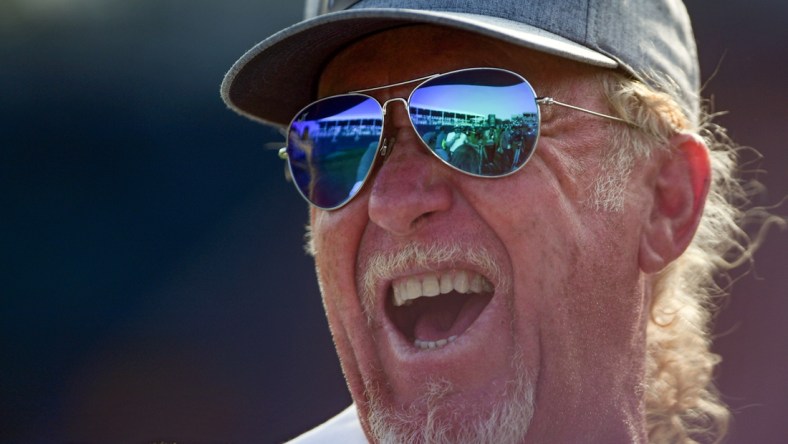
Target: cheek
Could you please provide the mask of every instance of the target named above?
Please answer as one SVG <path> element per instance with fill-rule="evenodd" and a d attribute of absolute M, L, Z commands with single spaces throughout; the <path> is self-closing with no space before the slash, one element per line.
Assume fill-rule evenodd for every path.
<path fill-rule="evenodd" d="M 341 311 L 349 305 L 348 299 L 355 294 L 354 275 L 356 251 L 362 228 L 355 228 L 353 213 L 347 207 L 341 210 L 329 212 L 315 209 L 311 211 L 311 227 L 316 267 L 323 299 L 330 316 L 334 312 Z"/>
<path fill-rule="evenodd" d="M 578 238 L 586 235 L 582 223 L 584 215 L 580 203 L 581 199 L 559 181 L 556 175 L 543 166 L 535 166 L 509 178 L 484 182 L 474 197 L 476 206 L 505 246 L 515 269 L 515 281 L 532 280 L 539 276 L 538 270 L 552 270 L 557 273 L 568 266 L 567 262 L 577 257 Z"/>
<path fill-rule="evenodd" d="M 361 376 L 364 367 L 375 361 L 365 340 L 370 337 L 369 326 L 358 302 L 355 279 L 356 259 L 359 242 L 364 230 L 365 218 L 363 212 L 357 210 L 364 205 L 354 205 L 350 204 L 339 211 L 328 212 L 313 209 L 310 217 L 315 251 L 316 269 L 328 322 L 344 374 L 355 399 L 363 399 L 363 380 Z M 367 373 L 372 371 L 367 367 Z"/>
<path fill-rule="evenodd" d="M 538 166 L 527 171 L 509 186 L 502 182 L 485 184 L 481 193 L 475 197 L 486 197 L 478 206 L 506 248 L 512 262 L 514 290 L 513 304 L 518 317 L 516 323 L 519 334 L 526 335 L 537 329 L 542 350 L 551 352 L 553 359 L 595 360 L 598 355 L 578 357 L 577 350 L 619 350 L 628 350 L 641 334 L 645 307 L 637 263 L 637 232 L 624 230 L 630 223 L 623 214 L 595 211 L 586 204 L 587 197 L 576 191 L 584 188 L 566 187 L 549 168 Z"/>
<path fill-rule="evenodd" d="M 632 386 L 643 371 L 644 344 L 647 307 L 642 278 L 637 267 L 636 249 L 624 233 L 615 233 L 615 228 L 595 230 L 586 229 L 577 235 L 545 244 L 541 269 L 534 273 L 540 293 L 538 303 L 540 336 L 545 366 L 545 376 L 559 385 L 559 390 L 590 395 Z M 621 227 L 620 218 L 606 214 L 597 216 L 609 227 Z"/>

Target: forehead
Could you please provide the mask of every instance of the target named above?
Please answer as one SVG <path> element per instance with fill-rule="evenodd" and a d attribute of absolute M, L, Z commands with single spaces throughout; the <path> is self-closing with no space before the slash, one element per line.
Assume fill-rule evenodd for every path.
<path fill-rule="evenodd" d="M 540 91 L 554 83 L 557 75 L 566 80 L 585 76 L 599 69 L 521 47 L 495 39 L 465 31 L 431 25 L 409 25 L 380 32 L 359 39 L 344 48 L 331 58 L 324 69 L 320 79 L 319 92 L 322 96 L 399 82 L 437 73 L 471 67 L 497 67 L 510 69 L 523 75 Z"/>

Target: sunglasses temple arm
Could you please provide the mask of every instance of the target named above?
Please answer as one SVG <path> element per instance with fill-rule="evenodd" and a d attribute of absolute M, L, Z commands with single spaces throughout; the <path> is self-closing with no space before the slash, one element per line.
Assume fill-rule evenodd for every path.
<path fill-rule="evenodd" d="M 579 107 L 564 103 L 556 100 L 551 97 L 540 97 L 536 99 L 537 103 L 541 105 L 557 105 L 592 115 L 620 122 L 631 126 L 638 127 L 633 123 L 628 121 L 620 118 L 596 112 L 594 111 Z"/>

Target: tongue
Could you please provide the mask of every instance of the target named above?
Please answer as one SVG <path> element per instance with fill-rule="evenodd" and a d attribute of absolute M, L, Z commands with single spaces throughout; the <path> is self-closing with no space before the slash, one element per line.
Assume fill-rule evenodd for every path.
<path fill-rule="evenodd" d="M 424 305 L 415 321 L 413 333 L 415 338 L 426 341 L 435 341 L 462 334 L 478 317 L 490 300 L 492 296 L 477 294 L 460 294 L 452 292 L 452 293 L 435 297 L 425 298 L 420 298 L 417 302 Z"/>

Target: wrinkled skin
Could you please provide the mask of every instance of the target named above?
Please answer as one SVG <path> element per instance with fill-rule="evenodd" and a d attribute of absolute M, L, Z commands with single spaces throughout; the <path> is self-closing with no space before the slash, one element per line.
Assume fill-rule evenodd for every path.
<path fill-rule="evenodd" d="M 450 169 L 424 149 L 410 125 L 402 103 L 392 103 L 387 111 L 385 137 L 396 140 L 386 160 L 360 194 L 340 211 L 311 210 L 311 223 L 316 263 L 328 319 L 343 369 L 366 433 L 370 436 L 366 388 L 379 389 L 382 403 L 396 410 L 413 404 L 436 376 L 453 383 L 449 401 L 459 423 L 502 396 L 507 382 L 513 379 L 512 355 L 521 356 L 534 392 L 534 414 L 524 442 L 642 442 L 646 439 L 642 390 L 650 276 L 682 251 L 695 226 L 702 191 L 679 189 L 675 199 L 662 195 L 665 155 L 637 162 L 626 186 L 623 212 L 598 211 L 591 203 L 594 180 L 601 173 L 614 122 L 558 107 L 542 107 L 542 129 L 537 151 L 527 165 L 516 174 L 500 179 L 473 178 Z M 508 68 L 527 77 L 540 96 L 550 95 L 561 101 L 601 112 L 610 113 L 596 78 L 598 69 L 470 34 L 427 26 L 413 26 L 384 32 L 355 42 L 334 57 L 322 73 L 319 94 L 323 96 L 386 84 L 466 67 L 489 66 Z M 412 243 L 481 246 L 490 252 L 502 271 L 494 296 L 470 330 L 449 346 L 433 351 L 417 350 L 397 332 L 383 310 L 391 282 L 377 282 L 367 321 L 361 302 L 361 281 L 368 257 L 376 253 L 394 251 Z M 690 215 L 678 229 L 663 209 L 667 205 L 689 208 Z M 409 95 L 412 84 L 374 92 L 380 101 Z M 680 139 L 694 150 L 699 141 Z M 675 174 L 686 175 L 687 168 L 677 167 Z M 414 268 L 402 274 L 424 272 Z"/>

